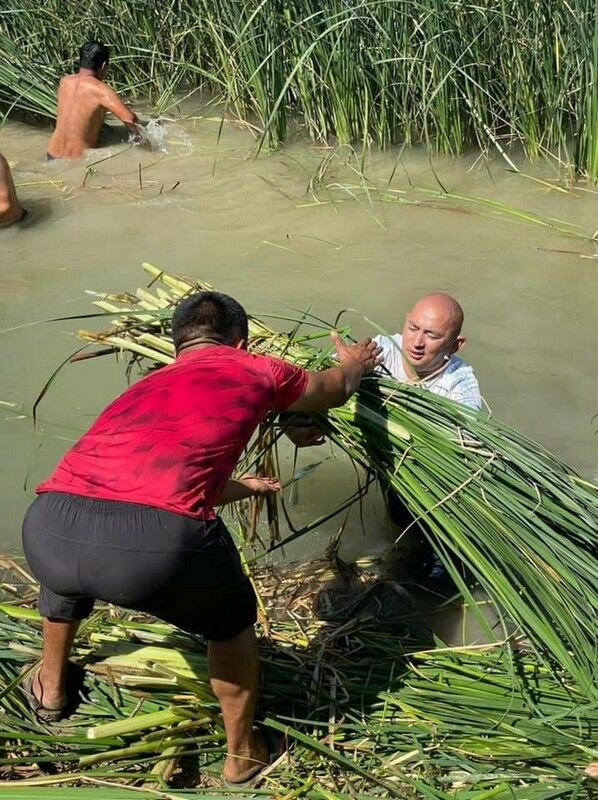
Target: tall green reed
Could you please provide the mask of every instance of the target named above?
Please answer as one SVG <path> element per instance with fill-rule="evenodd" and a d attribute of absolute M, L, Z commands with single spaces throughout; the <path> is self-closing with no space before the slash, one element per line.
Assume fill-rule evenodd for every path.
<path fill-rule="evenodd" d="M 518 4 L 502 0 L 471 1 L 415 0 L 250 0 L 246 2 L 203 0 L 172 0 L 162 5 L 139 0 L 93 0 L 86 4 L 49 0 L 41 5 L 24 0 L 17 7 L 0 12 L 0 50 L 6 42 L 18 51 L 24 79 L 33 85 L 73 65 L 80 44 L 89 37 L 101 38 L 113 47 L 112 78 L 119 90 L 156 102 L 159 110 L 175 104 L 177 93 L 194 87 L 218 94 L 239 117 L 258 121 L 269 144 L 274 145 L 289 137 L 295 117 L 315 141 L 364 142 L 385 146 L 395 143 L 420 143 L 438 152 L 457 154 L 474 145 L 488 150 L 516 143 L 530 157 L 545 155 L 598 179 L 598 26 L 595 0 L 522 0 Z M 0 70 L 0 97 L 32 110 L 36 97 L 19 94 L 19 78 Z"/>

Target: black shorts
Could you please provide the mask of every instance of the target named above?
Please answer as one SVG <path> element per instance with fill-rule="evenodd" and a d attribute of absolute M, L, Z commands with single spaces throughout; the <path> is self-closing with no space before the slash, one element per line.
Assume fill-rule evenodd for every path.
<path fill-rule="evenodd" d="M 47 492 L 38 496 L 27 511 L 23 526 L 23 547 L 30 568 L 40 582 L 39 611 L 46 618 L 69 621 L 82 619 L 91 613 L 95 599 L 151 614 L 188 632 L 199 633 L 212 640 L 223 641 L 233 638 L 256 621 L 256 600 L 252 585 L 243 572 L 238 552 L 226 527 L 221 519 L 202 521 L 149 506 L 115 501 L 104 501 L 65 493 Z"/>

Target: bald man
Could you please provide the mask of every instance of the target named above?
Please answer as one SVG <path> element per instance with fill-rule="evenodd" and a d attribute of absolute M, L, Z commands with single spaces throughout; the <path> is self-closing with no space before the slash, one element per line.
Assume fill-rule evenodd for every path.
<path fill-rule="evenodd" d="M 17 197 L 9 165 L 5 157 L 0 152 L 0 227 L 6 227 L 22 220 L 27 213 L 21 206 Z"/>
<path fill-rule="evenodd" d="M 417 385 L 432 392 L 477 410 L 481 409 L 481 400 L 478 382 L 472 368 L 455 354 L 463 348 L 466 340 L 461 332 L 464 318 L 462 307 L 453 297 L 444 293 L 432 293 L 420 298 L 407 313 L 401 334 L 376 337 L 376 341 L 383 349 L 383 365 L 397 381 Z"/>
<path fill-rule="evenodd" d="M 417 300 L 407 313 L 401 334 L 376 337 L 374 341 L 382 348 L 382 363 L 377 371 L 390 373 L 398 382 L 412 384 L 476 410 L 481 409 L 481 398 L 477 379 L 472 368 L 456 355 L 466 342 L 462 332 L 464 317 L 462 307 L 453 297 L 444 293 L 431 293 Z M 398 496 L 387 486 L 382 486 L 389 514 L 396 526 L 409 530 L 387 554 L 390 563 L 395 558 L 395 576 L 425 582 L 430 580 L 435 587 L 447 577 L 444 568 L 417 526 L 412 526 L 413 516 Z M 321 444 L 325 438 L 318 427 L 310 423 L 310 418 L 306 416 L 304 425 L 298 424 L 296 419 L 284 430 L 292 442 L 300 447 Z"/>
<path fill-rule="evenodd" d="M 374 340 L 382 349 L 382 362 L 377 371 L 382 374 L 389 373 L 398 382 L 412 384 L 476 410 L 482 406 L 478 381 L 472 368 L 455 354 L 464 346 L 466 340 L 461 332 L 464 319 L 462 307 L 453 297 L 444 293 L 431 293 L 417 300 L 406 315 L 402 333 L 389 336 L 377 336 Z M 299 418 L 281 414 L 281 423 L 287 435 L 296 446 L 303 447 L 322 444 L 325 438 L 309 416 Z"/>

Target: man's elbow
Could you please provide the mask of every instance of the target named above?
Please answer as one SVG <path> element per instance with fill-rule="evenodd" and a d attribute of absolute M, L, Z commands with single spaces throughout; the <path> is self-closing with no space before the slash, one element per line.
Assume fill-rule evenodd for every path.
<path fill-rule="evenodd" d="M 338 391 L 335 400 L 333 407 L 339 407 L 344 405 L 355 392 L 355 388 L 349 381 L 345 381 Z"/>
<path fill-rule="evenodd" d="M 347 401 L 353 392 L 353 388 L 350 381 L 344 376 L 341 377 L 335 376 L 336 379 L 327 386 L 325 391 L 321 393 L 322 410 L 329 408 L 336 408 L 344 405 Z"/>

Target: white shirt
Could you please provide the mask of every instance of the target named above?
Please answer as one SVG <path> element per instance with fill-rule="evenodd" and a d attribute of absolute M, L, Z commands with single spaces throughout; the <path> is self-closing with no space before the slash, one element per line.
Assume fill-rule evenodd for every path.
<path fill-rule="evenodd" d="M 428 378 L 424 378 L 417 381 L 417 385 L 434 393 L 470 407 L 479 411 L 482 405 L 478 382 L 472 367 L 457 356 L 452 355 L 448 363 L 441 372 Z M 381 366 L 385 367 L 398 382 L 414 383 L 406 373 L 400 348 L 402 344 L 402 337 L 399 333 L 392 336 L 375 336 L 376 343 L 382 347 L 383 362 Z"/>

